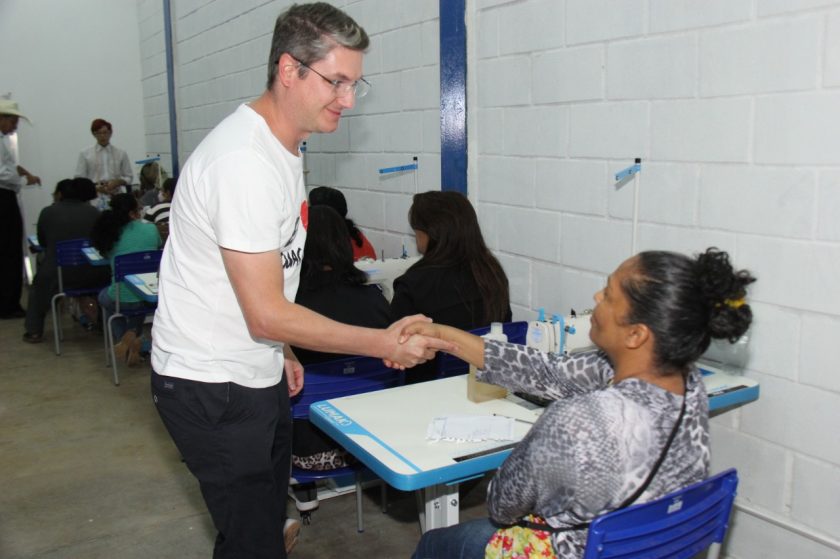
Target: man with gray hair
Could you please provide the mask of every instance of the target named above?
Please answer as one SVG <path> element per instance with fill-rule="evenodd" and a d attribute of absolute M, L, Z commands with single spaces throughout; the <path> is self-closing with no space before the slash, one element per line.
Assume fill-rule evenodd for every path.
<path fill-rule="evenodd" d="M 240 106 L 201 142 L 184 166 L 170 213 L 170 234 L 160 267 L 159 304 L 153 327 L 152 394 L 160 415 L 189 468 L 200 482 L 202 493 L 218 532 L 213 558 L 283 558 L 293 543 L 291 535 L 285 541 L 283 532 L 291 454 L 290 398 L 303 388 L 303 369 L 288 345 L 320 351 L 375 356 L 404 368 L 431 359 L 437 349 L 453 349 L 436 339 L 413 337 L 400 344 L 403 327 L 426 317 L 408 317 L 384 330 L 355 327 L 335 322 L 294 303 L 309 220 L 299 145 L 311 134 L 336 131 L 341 117 L 370 88 L 362 76 L 363 55 L 370 42 L 364 30 L 344 12 L 326 3 L 294 5 L 278 17 L 269 56 L 267 89 L 258 99 Z"/>
<path fill-rule="evenodd" d="M 40 184 L 40 178 L 32 174 L 18 163 L 16 153 L 10 142 L 10 136 L 15 133 L 20 117 L 28 120 L 19 110 L 17 103 L 9 99 L 0 99 L 0 270 L 0 319 L 24 318 L 25 312 L 20 305 L 23 282 L 23 224 L 20 207 L 18 203 L 18 194 L 22 186 L 21 178 L 25 179 L 27 185 Z"/>

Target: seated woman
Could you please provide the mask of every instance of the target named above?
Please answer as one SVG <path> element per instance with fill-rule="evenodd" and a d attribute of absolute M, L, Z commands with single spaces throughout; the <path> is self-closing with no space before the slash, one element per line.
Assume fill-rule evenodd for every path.
<path fill-rule="evenodd" d="M 99 211 L 88 203 L 97 196 L 95 184 L 89 179 L 81 177 L 74 179 L 65 179 L 58 182 L 54 195 L 55 202 L 41 211 L 37 225 L 38 240 L 43 249 L 37 256 L 37 272 L 29 289 L 29 294 L 23 341 L 30 343 L 40 343 L 43 339 L 45 318 L 50 309 L 52 297 L 58 292 L 58 269 L 56 259 L 57 242 L 90 237 L 93 226 L 100 215 Z M 108 270 L 90 266 L 79 266 L 64 269 L 62 276 L 64 288 L 97 287 L 107 282 Z M 90 317 L 79 315 L 96 320 L 95 304 Z"/>
<path fill-rule="evenodd" d="M 366 274 L 353 265 L 352 253 L 343 218 L 328 205 L 309 207 L 309 221 L 300 281 L 295 302 L 339 322 L 373 328 L 387 328 L 392 322 L 388 303 L 378 286 L 365 284 Z M 350 456 L 331 439 L 307 421 L 294 419 L 293 426 L 292 464 L 299 468 L 319 471 L 335 469 L 348 465 Z M 293 351 L 303 366 L 339 359 L 347 356 L 292 347 Z M 301 484 L 294 488 L 299 510 L 305 511 L 317 508 L 317 495 L 313 484 Z"/>
<path fill-rule="evenodd" d="M 343 194 L 340 190 L 329 187 L 315 187 L 309 194 L 309 202 L 310 206 L 325 205 L 330 207 L 336 211 L 344 221 L 347 233 L 351 241 L 352 251 L 354 261 L 364 258 L 376 259 L 376 253 L 374 248 L 370 242 L 358 228 L 351 219 L 346 218 L 348 212 L 347 203 Z"/>
<path fill-rule="evenodd" d="M 347 237 L 343 218 L 329 206 L 322 205 L 309 207 L 309 221 L 299 286 L 295 302 L 334 320 L 354 325 L 375 328 L 387 328 L 392 322 L 389 306 L 378 286 L 365 284 L 367 275 L 353 265 L 352 252 Z M 293 463 L 298 467 L 317 470 L 344 466 L 334 460 L 335 443 L 319 431 L 309 428 L 309 422 L 296 422 L 293 440 Z M 292 347 L 293 351 L 303 366 L 339 359 L 347 356 Z"/>
<path fill-rule="evenodd" d="M 745 302 L 746 288 L 755 279 L 746 271 L 734 271 L 726 253 L 710 249 L 695 258 L 669 252 L 643 252 L 620 265 L 596 295 L 590 337 L 599 350 L 568 356 L 547 354 L 522 346 L 484 339 L 438 324 L 413 324 L 406 332 L 438 337 L 458 345 L 456 355 L 478 367 L 478 379 L 553 400 L 527 435 L 498 470 L 488 489 L 489 519 L 480 519 L 424 533 L 413 556 L 417 559 L 494 557 L 523 556 L 524 541 L 542 542 L 541 557 L 576 558 L 582 556 L 589 522 L 599 515 L 634 503 L 650 501 L 707 477 L 709 465 L 708 401 L 696 360 L 706 351 L 712 337 L 736 341 L 749 327 L 753 314 Z"/>
<path fill-rule="evenodd" d="M 417 250 L 424 256 L 393 282 L 392 313 L 395 319 L 415 314 L 422 314 L 433 319 L 434 323 L 449 325 L 466 331 L 488 325 L 492 322 L 509 322 L 511 318 L 508 280 L 500 264 L 485 244 L 475 211 L 467 198 L 459 193 L 431 191 L 415 195 L 409 213 L 409 223 L 415 233 Z M 436 362 L 432 361 L 410 370 L 407 378 L 411 382 L 436 378 Z"/>
<path fill-rule="evenodd" d="M 109 258 L 112 272 L 115 257 L 127 253 L 158 249 L 161 245 L 161 238 L 155 225 L 141 219 L 141 210 L 133 194 L 119 194 L 112 197 L 110 203 L 111 209 L 104 211 L 94 225 L 91 235 L 92 245 L 105 257 Z M 136 316 L 119 318 L 114 321 L 112 330 L 113 340 L 120 340 L 115 345 L 115 354 L 118 360 L 126 361 L 130 367 L 140 363 L 140 354 L 144 316 Z M 147 306 L 124 282 L 120 289 L 120 309 L 135 309 Z M 108 318 L 115 313 L 115 296 L 116 284 L 112 277 L 112 284 L 100 292 L 98 299 Z"/>
<path fill-rule="evenodd" d="M 152 161 L 144 164 L 141 168 L 139 175 L 140 182 L 139 187 L 135 194 L 139 197 L 139 202 L 141 207 L 148 207 L 153 206 L 160 201 L 160 190 L 162 183 L 167 179 L 167 174 L 157 161 Z"/>

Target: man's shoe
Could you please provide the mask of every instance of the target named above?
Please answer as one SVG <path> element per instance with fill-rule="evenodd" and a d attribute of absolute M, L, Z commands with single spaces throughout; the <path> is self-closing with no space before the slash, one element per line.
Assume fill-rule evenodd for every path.
<path fill-rule="evenodd" d="M 25 342 L 34 344 L 43 342 L 43 334 L 32 333 L 26 332 L 23 336 L 23 341 Z"/>
<path fill-rule="evenodd" d="M 301 530 L 301 524 L 298 520 L 291 518 L 287 518 L 284 525 L 284 537 L 286 554 L 289 554 L 298 542 L 300 530 Z"/>

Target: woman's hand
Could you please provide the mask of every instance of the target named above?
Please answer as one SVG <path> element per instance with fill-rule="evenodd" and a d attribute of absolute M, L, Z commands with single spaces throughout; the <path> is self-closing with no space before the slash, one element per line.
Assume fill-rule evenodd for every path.
<path fill-rule="evenodd" d="M 403 343 L 413 335 L 420 335 L 431 338 L 443 339 L 440 325 L 429 322 L 415 322 L 405 327 L 400 338 L 400 343 Z"/>

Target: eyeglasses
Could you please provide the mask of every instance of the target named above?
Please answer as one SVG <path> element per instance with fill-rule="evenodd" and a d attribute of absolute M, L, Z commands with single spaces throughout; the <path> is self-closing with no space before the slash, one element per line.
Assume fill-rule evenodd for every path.
<path fill-rule="evenodd" d="M 336 96 L 342 97 L 353 93 L 357 99 L 364 97 L 371 90 L 371 85 L 363 77 L 354 82 L 350 82 L 342 80 L 334 80 L 325 76 L 310 66 L 297 59 L 292 57 L 299 65 L 310 70 L 323 79 L 331 85 Z"/>

